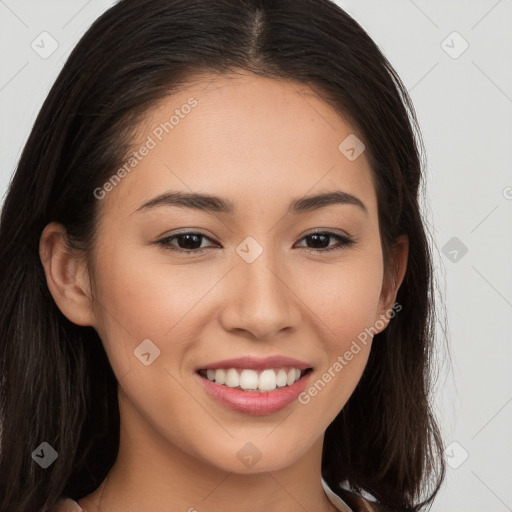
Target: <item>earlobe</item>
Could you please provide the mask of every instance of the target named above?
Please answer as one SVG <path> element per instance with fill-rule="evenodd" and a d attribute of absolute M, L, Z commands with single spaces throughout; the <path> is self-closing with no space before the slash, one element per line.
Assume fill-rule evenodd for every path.
<path fill-rule="evenodd" d="M 72 251 L 66 243 L 66 228 L 61 224 L 53 222 L 46 226 L 41 234 L 39 248 L 40 258 L 44 269 L 49 290 L 61 312 L 72 322 L 78 325 L 88 326 L 94 325 L 94 320 L 88 275 L 84 258 Z"/>
<path fill-rule="evenodd" d="M 390 269 L 385 273 L 379 303 L 379 319 L 385 322 L 385 326 L 382 330 L 387 326 L 395 311 L 399 311 L 402 307 L 398 305 L 395 307 L 397 293 L 404 279 L 407 267 L 409 248 L 409 241 L 407 235 L 401 235 L 396 241 L 392 249 L 392 260 L 390 263 Z"/>

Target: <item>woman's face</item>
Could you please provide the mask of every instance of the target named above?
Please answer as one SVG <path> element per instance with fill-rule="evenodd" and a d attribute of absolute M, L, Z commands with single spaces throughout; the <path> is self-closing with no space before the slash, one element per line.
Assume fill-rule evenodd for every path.
<path fill-rule="evenodd" d="M 95 292 L 93 325 L 101 337 L 118 381 L 122 428 L 136 448 L 178 452 L 231 472 L 262 472 L 287 467 L 317 448 L 326 428 L 344 406 L 360 378 L 368 358 L 372 333 L 384 330 L 394 298 L 386 294 L 375 190 L 366 154 L 353 137 L 354 129 L 304 85 L 251 76 L 229 76 L 198 83 L 168 98 L 148 114 L 133 146 L 137 153 L 113 182 L 97 192 L 102 209 L 93 259 Z M 313 196 L 336 193 L 330 200 L 312 200 Z M 266 392 L 241 390 L 240 384 L 249 389 L 259 386 Z"/>

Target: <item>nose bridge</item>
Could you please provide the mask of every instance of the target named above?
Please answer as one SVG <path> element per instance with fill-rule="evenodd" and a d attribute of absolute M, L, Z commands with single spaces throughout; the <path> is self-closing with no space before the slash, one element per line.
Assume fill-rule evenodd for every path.
<path fill-rule="evenodd" d="M 258 338 L 268 337 L 285 328 L 296 326 L 299 318 L 295 297 L 290 288 L 287 277 L 286 266 L 281 260 L 278 251 L 268 247 L 264 247 L 255 240 L 249 237 L 237 247 L 237 252 L 240 259 L 231 273 L 232 285 L 232 291 L 223 314 L 223 322 L 226 329 L 242 329 L 250 332 Z"/>

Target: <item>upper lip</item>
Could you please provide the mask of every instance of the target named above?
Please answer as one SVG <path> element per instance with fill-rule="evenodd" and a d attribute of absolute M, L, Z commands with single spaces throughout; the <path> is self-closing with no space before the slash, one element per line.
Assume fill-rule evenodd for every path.
<path fill-rule="evenodd" d="M 227 369 L 232 368 L 262 370 L 266 369 L 290 367 L 305 370 L 312 367 L 310 364 L 293 358 L 276 355 L 263 358 L 261 358 L 250 356 L 245 356 L 237 358 L 227 359 L 206 364 L 198 368 L 197 370 L 220 369 Z"/>

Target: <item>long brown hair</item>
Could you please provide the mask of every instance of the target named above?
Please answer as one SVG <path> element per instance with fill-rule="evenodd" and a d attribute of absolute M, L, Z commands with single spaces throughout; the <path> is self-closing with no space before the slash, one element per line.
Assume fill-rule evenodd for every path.
<path fill-rule="evenodd" d="M 414 511 L 433 501 L 445 473 L 440 434 L 430 406 L 430 396 L 435 316 L 431 254 L 418 202 L 422 173 L 422 145 L 412 102 L 394 69 L 362 27 L 334 3 L 328 0 L 122 0 L 97 19 L 76 46 L 54 84 L 36 120 L 6 195 L 0 222 L 0 412 L 1 416 L 0 503 L 1 512 L 34 512 L 54 503 L 62 493 L 78 499 L 97 488 L 116 459 L 119 441 L 117 383 L 97 332 L 91 327 L 78 326 L 67 320 L 57 307 L 47 287 L 39 253 L 39 238 L 44 227 L 53 220 L 66 226 L 70 244 L 87 252 L 92 249 L 100 204 L 92 191 L 101 186 L 124 161 L 134 127 L 156 101 L 186 86 L 198 73 L 222 74 L 239 68 L 272 79 L 291 79 L 308 85 L 357 127 L 366 145 L 377 187 L 379 223 L 386 265 L 395 239 L 403 233 L 409 237 L 409 265 L 396 299 L 403 309 L 375 339 L 365 371 L 351 398 L 326 431 L 321 474 L 334 491 L 343 494 L 340 483 L 357 492 L 366 491 L 391 510 Z M 57 448 L 58 460 L 43 471 L 29 455 L 42 440 Z"/>

